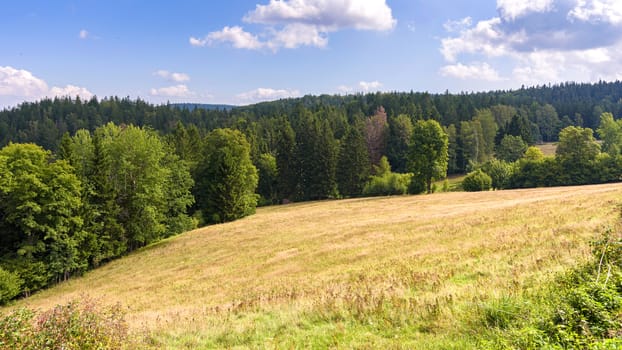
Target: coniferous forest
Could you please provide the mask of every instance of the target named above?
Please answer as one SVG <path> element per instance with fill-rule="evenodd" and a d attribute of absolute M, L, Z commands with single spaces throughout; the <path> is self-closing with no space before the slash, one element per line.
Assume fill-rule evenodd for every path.
<path fill-rule="evenodd" d="M 0 111 L 0 256 L 0 303 L 67 279 L 151 243 L 201 225 L 226 222 L 252 214 L 256 206 L 288 202 L 364 196 L 433 192 L 434 181 L 444 179 L 449 174 L 466 174 L 464 190 L 477 190 L 598 183 L 619 181 L 622 174 L 622 105 L 622 82 L 590 84 L 569 83 L 507 91 L 456 94 L 402 93 L 382 93 L 339 96 L 308 96 L 241 107 L 206 108 L 177 105 L 153 105 L 139 99 L 113 97 L 101 99 L 58 98 L 39 101 Z M 556 157 L 546 157 L 532 145 L 544 142 L 558 142 Z"/>

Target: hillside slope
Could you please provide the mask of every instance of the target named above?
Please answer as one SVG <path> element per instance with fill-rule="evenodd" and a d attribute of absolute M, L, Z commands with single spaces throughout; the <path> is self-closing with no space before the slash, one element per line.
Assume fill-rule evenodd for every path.
<path fill-rule="evenodd" d="M 359 346 L 452 347 L 468 347 L 468 340 L 462 337 L 464 319 L 478 302 L 505 293 L 522 293 L 586 256 L 590 239 L 618 220 L 618 207 L 622 192 L 622 184 L 472 193 L 459 193 L 317 202 L 263 208 L 255 215 L 236 222 L 202 228 L 159 243 L 18 303 L 37 308 L 48 308 L 86 293 L 107 303 L 121 302 L 126 308 L 132 329 L 146 334 L 156 347 L 226 347 Z"/>

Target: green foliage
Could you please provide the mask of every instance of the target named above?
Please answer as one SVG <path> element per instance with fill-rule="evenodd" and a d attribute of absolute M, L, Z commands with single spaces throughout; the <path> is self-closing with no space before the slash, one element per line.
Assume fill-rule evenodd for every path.
<path fill-rule="evenodd" d="M 275 132 L 276 134 L 275 146 L 276 154 L 276 161 L 278 172 L 278 182 L 277 189 L 279 199 L 285 199 L 292 200 L 296 192 L 297 182 L 299 175 L 297 171 L 295 150 L 296 148 L 296 135 L 289 121 L 283 118 L 278 120 Z"/>
<path fill-rule="evenodd" d="M 562 130 L 559 135 L 559 142 L 556 151 L 556 156 L 562 162 L 574 163 L 577 166 L 585 165 L 594 160 L 600 152 L 600 146 L 594 139 L 592 130 L 588 128 L 575 127 L 571 126 Z"/>
<path fill-rule="evenodd" d="M 389 128 L 387 146 L 387 157 L 391 164 L 395 172 L 406 172 L 408 164 L 408 146 L 412 137 L 413 129 L 413 124 L 411 118 L 405 114 L 401 114 L 396 117 L 389 118 L 388 122 Z"/>
<path fill-rule="evenodd" d="M 278 196 L 277 192 L 278 180 L 278 171 L 276 159 L 272 154 L 265 153 L 260 155 L 256 165 L 258 172 L 259 179 L 258 182 L 257 192 L 260 196 L 261 203 L 265 205 L 276 204 L 278 203 Z"/>
<path fill-rule="evenodd" d="M 0 257 L 7 262 L 7 266 L 23 279 L 26 292 L 38 289 L 52 281 L 65 280 L 72 272 L 85 270 L 86 266 L 79 259 L 78 247 L 81 243 L 83 221 L 79 214 L 82 205 L 81 194 L 81 185 L 67 161 L 53 161 L 50 153 L 33 144 L 11 144 L 0 150 L 0 215 L 3 219 L 0 223 Z"/>
<path fill-rule="evenodd" d="M 602 141 L 602 151 L 614 156 L 619 155 L 622 150 L 622 120 L 618 120 L 616 121 L 611 113 L 603 113 L 600 118 L 600 125 L 597 131 Z"/>
<path fill-rule="evenodd" d="M 483 344 L 488 344 L 485 348 L 510 348 L 617 349 L 621 344 L 619 337 L 622 331 L 622 321 L 619 316 L 622 311 L 622 239 L 609 232 L 593 243 L 593 252 L 590 260 L 558 277 L 537 293 L 527 302 L 520 302 L 514 297 L 507 296 L 484 304 L 480 311 L 481 323 L 491 329 L 496 329 L 494 333 L 488 333 L 491 339 Z"/>
<path fill-rule="evenodd" d="M 586 184 L 591 183 L 594 173 L 595 161 L 600 152 L 600 145 L 594 140 L 592 130 L 588 128 L 583 128 L 570 126 L 562 130 L 559 135 L 559 141 L 556 152 L 556 157 L 563 169 L 564 175 L 570 178 L 571 183 L 576 184 Z"/>
<path fill-rule="evenodd" d="M 109 192 L 117 208 L 113 208 L 110 213 L 104 214 L 115 218 L 118 224 L 123 227 L 129 250 L 134 250 L 158 239 L 166 235 L 166 225 L 167 197 L 167 181 L 171 179 L 170 169 L 165 166 L 165 145 L 153 131 L 133 126 L 117 126 L 113 124 L 108 124 L 103 127 L 97 129 L 95 133 L 100 146 L 100 152 L 97 156 L 102 158 L 95 160 L 98 164 L 96 171 L 98 178 L 105 183 L 98 186 L 109 188 L 105 191 L 101 187 L 100 192 Z M 179 183 L 180 191 L 184 192 L 183 183 Z"/>
<path fill-rule="evenodd" d="M 502 160 L 495 159 L 493 158 L 482 165 L 480 169 L 485 173 L 490 176 L 492 181 L 491 185 L 493 189 L 502 189 L 506 188 L 512 175 L 514 169 L 512 165 Z"/>
<path fill-rule="evenodd" d="M 250 146 L 241 132 L 230 129 L 216 129 L 208 134 L 205 140 L 204 159 L 198 164 L 198 172 L 200 179 L 197 184 L 196 194 L 197 202 L 207 221 L 213 223 L 227 222 L 255 213 L 258 197 L 255 193 L 258 183 L 257 169 L 252 163 L 250 156 Z"/>
<path fill-rule="evenodd" d="M 381 176 L 389 174 L 393 170 L 390 168 L 392 168 L 386 156 L 382 156 L 379 161 L 377 165 L 373 165 L 374 173 L 377 176 Z"/>
<path fill-rule="evenodd" d="M 535 142 L 532 131 L 531 123 L 525 115 L 521 114 L 518 114 L 513 116 L 505 132 L 507 134 L 520 137 L 526 144 L 531 145 Z"/>
<path fill-rule="evenodd" d="M 456 128 L 454 124 L 445 127 L 445 131 L 448 136 L 448 166 L 447 170 L 448 174 L 453 174 L 459 172 L 460 168 L 458 166 L 458 152 L 457 137 L 458 137 Z"/>
<path fill-rule="evenodd" d="M 409 156 L 410 168 L 414 175 L 413 180 L 420 182 L 425 182 L 428 193 L 431 192 L 432 179 L 440 179 L 445 177 L 447 173 L 448 155 L 448 137 L 446 133 L 437 121 L 433 120 L 422 121 L 420 120 L 414 125 L 413 134 L 409 150 Z"/>
<path fill-rule="evenodd" d="M 480 110 L 477 110 L 474 118 L 473 119 L 474 122 L 479 123 L 482 133 L 482 138 L 484 142 L 483 149 L 483 154 L 485 159 L 491 158 L 494 152 L 495 142 L 495 137 L 498 130 L 498 126 L 492 113 L 489 109 L 484 109 Z"/>
<path fill-rule="evenodd" d="M 5 270 L 0 267 L 0 305 L 6 304 L 7 302 L 11 300 L 15 297 L 21 292 L 21 288 L 23 283 L 22 279 L 16 274 Z"/>
<path fill-rule="evenodd" d="M 410 183 L 413 175 L 409 173 L 403 174 L 390 172 L 379 176 L 371 176 L 370 180 L 365 186 L 362 193 L 366 196 L 376 196 L 399 195 L 403 195 L 408 193 Z"/>
<path fill-rule="evenodd" d="M 490 176 L 481 170 L 479 168 L 478 170 L 471 172 L 463 179 L 462 186 L 465 191 L 469 192 L 482 191 L 486 191 L 492 189 L 492 180 Z"/>
<path fill-rule="evenodd" d="M 361 194 L 370 174 L 370 161 L 364 137 L 357 127 L 352 127 L 347 132 L 341 144 L 341 149 L 339 155 L 339 160 L 337 165 L 336 176 L 339 191 L 341 195 L 350 197 L 357 196 Z"/>
<path fill-rule="evenodd" d="M 337 196 L 337 185 L 336 174 L 339 150 L 330 125 L 327 120 L 323 120 L 317 116 L 312 114 L 307 111 L 301 114 L 299 123 L 296 127 L 296 165 L 297 181 L 296 185 L 297 193 L 296 199 L 301 200 L 315 200 L 333 198 Z"/>
<path fill-rule="evenodd" d="M 509 135 L 505 135 L 496 149 L 496 154 L 497 158 L 503 160 L 507 162 L 513 162 L 521 158 L 524 154 L 528 147 L 521 137 L 517 136 Z"/>
<path fill-rule="evenodd" d="M 52 309 L 38 314 L 31 310 L 22 308 L 0 317 L 0 348 L 7 349 L 76 349 L 120 349 L 130 345 L 129 333 L 124 314 L 120 305 L 110 306 L 101 306 L 91 299 L 85 299 L 72 301 L 65 305 L 59 305 Z"/>
<path fill-rule="evenodd" d="M 460 137 L 460 148 L 462 156 L 462 168 L 466 169 L 468 164 L 478 164 L 484 162 L 488 156 L 486 152 L 486 142 L 484 138 L 484 133 L 481 124 L 479 120 L 474 120 L 470 121 L 464 121 L 460 123 L 460 129 L 459 133 Z"/>

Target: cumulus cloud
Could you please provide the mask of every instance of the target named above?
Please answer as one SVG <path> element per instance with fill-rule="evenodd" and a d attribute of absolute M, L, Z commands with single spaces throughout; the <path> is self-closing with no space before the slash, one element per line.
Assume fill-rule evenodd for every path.
<path fill-rule="evenodd" d="M 384 85 L 378 81 L 371 81 L 369 82 L 365 81 L 361 81 L 355 86 L 341 85 L 336 88 L 339 92 L 347 94 L 360 92 L 365 93 L 370 92 L 377 91 Z"/>
<path fill-rule="evenodd" d="M 618 0 L 595 0 L 589 1 L 583 0 L 579 0 L 576 7 L 571 10 L 568 15 L 571 18 L 576 19 L 581 21 L 609 23 L 615 25 L 622 25 L 622 2 Z"/>
<path fill-rule="evenodd" d="M 55 87 L 49 88 L 48 84 L 43 80 L 35 76 L 30 72 L 26 70 L 14 68 L 10 66 L 0 66 L 0 106 L 13 105 L 21 102 L 38 100 L 46 97 L 65 96 L 74 97 L 79 96 L 85 99 L 90 99 L 93 95 L 87 88 L 72 85 L 68 85 L 64 87 Z"/>
<path fill-rule="evenodd" d="M 236 96 L 239 101 L 243 103 L 254 103 L 258 102 L 275 100 L 294 97 L 299 97 L 301 93 L 297 90 L 275 89 L 269 88 L 257 88 L 257 89 L 239 94 Z"/>
<path fill-rule="evenodd" d="M 267 5 L 257 5 L 255 9 L 246 14 L 242 20 L 247 23 L 264 26 L 264 30 L 258 35 L 246 31 L 240 26 L 226 26 L 222 30 L 211 32 L 202 38 L 190 37 L 189 41 L 191 45 L 199 47 L 219 43 L 230 43 L 234 48 L 255 50 L 267 48 L 276 51 L 281 48 L 286 48 L 290 49 L 302 46 L 319 47 L 325 47 L 328 42 L 328 34 L 337 31 L 350 28 L 358 30 L 385 31 L 393 29 L 398 22 L 393 18 L 391 8 L 386 4 L 386 0 L 369 0 L 365 1 L 351 0 L 271 0 Z"/>
<path fill-rule="evenodd" d="M 175 82 L 185 82 L 190 80 L 190 78 L 187 74 L 183 73 L 180 73 L 170 72 L 166 70 L 159 70 L 153 73 L 153 74 L 167 80 Z"/>
<path fill-rule="evenodd" d="M 471 79 L 489 81 L 498 81 L 502 80 L 498 72 L 487 63 L 477 63 L 469 65 L 459 63 L 454 65 L 448 65 L 441 68 L 441 75 L 446 76 L 453 77 L 461 79 Z"/>
<path fill-rule="evenodd" d="M 230 27 L 226 26 L 222 30 L 209 33 L 205 38 L 201 39 L 190 37 L 190 43 L 191 45 L 200 47 L 208 45 L 212 45 L 219 42 L 230 43 L 234 48 L 245 49 L 259 49 L 265 46 L 265 43 L 260 42 L 256 36 L 246 31 L 241 27 L 237 26 Z"/>
<path fill-rule="evenodd" d="M 89 35 L 89 32 L 87 30 L 83 29 L 81 30 L 80 30 L 79 34 L 79 38 L 82 39 L 87 39 Z"/>
<path fill-rule="evenodd" d="M 52 87 L 48 93 L 53 96 L 66 97 L 72 97 L 79 96 L 84 99 L 91 99 L 94 95 L 88 90 L 86 88 L 73 85 L 67 85 L 64 87 Z"/>
<path fill-rule="evenodd" d="M 554 0 L 519 0 L 521 1 L 513 0 L 497 0 L 497 9 L 504 20 L 512 20 L 530 13 L 539 13 L 551 11 L 553 8 Z"/>
<path fill-rule="evenodd" d="M 244 22 L 274 25 L 300 23 L 319 27 L 336 29 L 345 28 L 352 28 L 362 30 L 376 30 L 383 31 L 392 29 L 396 23 L 391 10 L 384 0 L 368 0 L 364 1 L 352 0 L 334 0 L 330 1 L 322 0 L 270 0 L 269 5 L 257 5 L 255 10 L 247 14 L 244 18 Z"/>
<path fill-rule="evenodd" d="M 562 81 L 587 81 L 619 79 L 622 68 L 622 63 L 614 58 L 622 53 L 622 1 L 612 0 L 533 0 L 523 1 L 497 0 L 498 16 L 480 21 L 474 24 L 464 22 L 464 26 L 441 40 L 440 52 L 448 64 L 438 72 L 443 76 L 464 79 L 473 79 L 495 81 L 501 80 L 525 84 L 537 84 Z M 495 66 L 494 62 L 500 62 L 499 58 L 503 58 L 504 66 Z M 452 30 L 459 21 L 450 22 Z M 509 76 L 503 80 L 501 75 Z M 506 74 L 498 73 L 504 70 Z"/>
<path fill-rule="evenodd" d="M 195 93 L 191 91 L 186 85 L 182 84 L 177 85 L 159 88 L 152 88 L 149 93 L 153 96 L 168 97 L 173 97 L 184 98 L 191 97 L 195 96 Z"/>
<path fill-rule="evenodd" d="M 43 96 L 48 90 L 48 86 L 46 82 L 36 77 L 29 71 L 18 69 L 8 66 L 0 67 L 0 95 L 22 97 L 33 97 L 37 98 Z"/>

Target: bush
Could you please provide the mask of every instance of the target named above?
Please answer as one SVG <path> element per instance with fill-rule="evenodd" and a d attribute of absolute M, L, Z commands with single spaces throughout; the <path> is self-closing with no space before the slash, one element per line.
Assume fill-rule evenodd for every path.
<path fill-rule="evenodd" d="M 362 193 L 366 196 L 402 195 L 407 194 L 410 182 L 413 175 L 410 173 L 403 174 L 390 172 L 380 176 L 372 176 L 369 181 L 365 186 Z"/>
<path fill-rule="evenodd" d="M 5 270 L 0 267 L 0 305 L 6 304 L 7 302 L 11 300 L 15 297 L 20 293 L 23 282 L 20 277 L 16 274 Z"/>
<path fill-rule="evenodd" d="M 482 340 L 487 348 L 514 348 L 527 349 L 536 348 L 559 349 L 619 349 L 622 344 L 620 337 L 622 333 L 622 264 L 622 239 L 607 233 L 593 244 L 592 257 L 589 261 L 561 275 L 531 298 L 531 303 L 521 305 L 508 298 L 490 301 L 479 309 L 480 322 L 478 326 L 484 325 L 490 330 L 487 334 L 488 339 Z"/>
<path fill-rule="evenodd" d="M 470 173 L 463 179 L 462 186 L 464 190 L 469 192 L 482 191 L 486 191 L 491 189 L 492 185 L 492 181 L 491 177 L 487 174 L 480 170 L 477 170 Z"/>
<path fill-rule="evenodd" d="M 120 349 L 129 344 L 128 329 L 120 305 L 102 307 L 88 297 L 81 300 L 72 301 L 65 305 L 59 305 L 52 309 L 37 315 L 31 310 L 24 308 L 15 311 L 6 316 L 0 317 L 0 348 L 5 349 Z"/>
<path fill-rule="evenodd" d="M 488 161 L 481 166 L 481 170 L 490 176 L 492 181 L 492 189 L 502 189 L 506 188 L 512 175 L 513 169 L 512 165 L 502 160 L 493 159 Z"/>

